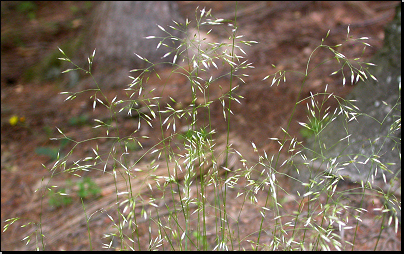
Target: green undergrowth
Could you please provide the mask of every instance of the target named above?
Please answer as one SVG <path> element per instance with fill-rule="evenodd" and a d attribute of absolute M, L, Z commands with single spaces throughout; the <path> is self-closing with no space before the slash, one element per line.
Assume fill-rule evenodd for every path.
<path fill-rule="evenodd" d="M 62 188 L 54 190 L 52 189 L 49 190 L 48 195 L 49 200 L 48 201 L 50 207 L 58 208 L 70 205 L 73 201 L 72 195 L 76 195 L 80 198 L 85 199 L 92 199 L 96 198 L 101 194 L 101 190 L 97 184 L 89 177 L 85 177 L 74 184 L 70 180 L 66 180 L 66 188 Z M 75 185 L 78 188 L 74 188 Z"/>

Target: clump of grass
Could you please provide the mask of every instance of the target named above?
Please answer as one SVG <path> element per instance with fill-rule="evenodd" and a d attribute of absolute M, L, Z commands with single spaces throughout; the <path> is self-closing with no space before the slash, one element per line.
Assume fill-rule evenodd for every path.
<path fill-rule="evenodd" d="M 315 137 L 340 114 L 345 117 L 348 122 L 357 117 L 357 110 L 347 106 L 350 102 L 325 91 L 302 99 L 299 95 L 282 139 L 272 138 L 280 144 L 279 154 L 270 155 L 260 152 L 253 142 L 252 147 L 258 158 L 256 162 L 248 163 L 241 152 L 232 147 L 230 135 L 231 129 L 231 103 L 241 103 L 242 96 L 238 95 L 233 80 L 237 78 L 243 81 L 243 70 L 254 67 L 245 59 L 243 45 L 251 45 L 257 42 L 240 40 L 236 20 L 215 19 L 210 11 L 196 9 L 196 27 L 191 35 L 181 38 L 175 37 L 163 27 L 158 27 L 167 33 L 159 45 L 169 47 L 168 40 L 181 41 L 180 46 L 163 56 L 173 67 L 172 73 L 186 75 L 192 100 L 188 106 L 175 107 L 176 100 L 153 95 L 147 87 L 150 72 L 160 78 L 158 72 L 153 72 L 155 65 L 136 52 L 137 57 L 151 64 L 149 68 L 132 70 L 138 74 L 126 89 L 129 99 L 108 99 L 96 81 L 97 88 L 79 92 L 92 92 L 93 108 L 100 106 L 109 109 L 111 122 L 95 119 L 95 127 L 104 130 L 107 138 L 115 141 L 107 154 L 101 154 L 97 147 L 92 148 L 94 155 L 72 163 L 67 160 L 76 147 L 90 140 L 78 141 L 70 139 L 58 128 L 62 137 L 76 144 L 66 156 L 59 158 L 50 170 L 52 177 L 60 168 L 60 173 L 69 173 L 79 176 L 82 171 L 99 170 L 113 177 L 116 188 L 115 217 L 107 213 L 114 226 L 114 231 L 104 236 L 110 240 L 103 248 L 112 248 L 114 241 L 118 241 L 120 250 L 231 250 L 313 250 L 346 249 L 355 246 L 355 239 L 351 242 L 343 238 L 346 230 L 355 230 L 355 237 L 365 208 L 350 203 L 350 195 L 361 195 L 362 202 L 367 190 L 373 190 L 370 184 L 350 191 L 338 192 L 337 185 L 344 177 L 331 170 L 338 167 L 333 158 L 318 158 L 322 163 L 327 162 L 326 171 L 316 171 L 313 166 L 315 159 L 309 163 L 304 155 L 306 147 L 288 132 L 297 104 L 308 101 L 309 122 L 300 124 L 309 129 Z M 279 168 L 288 163 L 294 165 L 299 155 L 310 175 L 307 183 L 299 180 L 304 190 L 293 201 L 299 205 L 299 209 L 291 214 L 286 214 L 279 197 L 283 192 L 289 195 L 278 179 L 286 174 Z M 352 80 L 365 80 L 369 77 L 376 79 L 365 66 L 372 64 L 348 59 L 336 49 L 341 45 L 331 46 L 324 44 L 328 34 L 310 56 L 305 73 L 301 73 L 306 81 L 310 73 L 321 66 L 309 66 L 314 52 L 321 49 L 329 50 L 342 66 L 334 74 L 348 67 Z M 222 114 L 227 127 L 226 139 L 220 147 L 210 119 L 210 108 L 214 100 L 210 95 L 210 86 L 222 77 L 229 77 L 229 86 L 217 99 L 222 106 Z M 150 137 L 139 135 L 143 124 L 158 127 L 161 133 L 160 141 L 145 151 L 144 155 L 135 161 L 130 160 L 128 155 L 132 149 L 128 144 L 137 144 L 142 147 L 142 141 Z M 110 124 L 121 111 L 138 116 L 137 128 L 130 136 L 120 137 L 119 128 L 115 128 Z M 229 43 L 205 41 L 200 32 L 203 26 L 225 27 L 230 38 Z M 249 226 L 252 233 L 244 234 L 239 231 L 243 208 L 251 205 L 257 208 L 258 224 Z M 96 51 L 88 58 L 88 70 L 75 65 L 63 51 L 59 49 L 64 56 L 61 60 L 71 63 L 76 67 L 63 72 L 80 70 L 92 76 L 91 68 Z M 228 206 L 231 192 L 236 191 L 240 206 L 239 214 L 231 217 Z M 147 193 L 135 191 L 135 179 L 140 172 L 145 173 L 147 177 L 142 182 L 151 190 Z M 262 78 L 272 78 L 272 85 L 279 85 L 286 80 L 286 71 L 280 71 Z M 186 20 L 185 24 L 175 22 L 170 28 L 186 34 L 191 30 L 190 21 Z M 323 108 L 324 100 L 334 99 L 339 102 L 339 108 L 333 112 Z M 209 75 L 211 68 L 224 68 L 229 72 L 219 77 Z M 147 168 L 141 168 L 141 161 L 147 155 L 152 155 L 153 160 Z M 121 192 L 117 187 L 118 175 L 125 180 L 126 190 Z M 208 112 L 208 124 L 203 124 L 198 117 L 200 111 Z M 178 121 L 186 121 L 187 130 L 181 132 L 177 126 Z M 291 156 L 282 162 L 281 152 L 285 148 Z M 140 224 L 148 222 L 148 233 L 140 232 Z M 354 39 L 347 37 L 347 41 L 362 43 L 367 46 L 364 38 Z M 384 222 L 392 208 L 385 206 L 382 217 Z M 43 249 L 44 237 L 40 221 L 38 226 Z M 78 93 L 62 92 L 68 95 L 67 100 L 73 100 Z M 255 179 L 251 177 L 253 170 L 261 171 L 260 177 Z M 397 231 L 397 217 L 389 216 L 388 225 L 394 220 Z M 8 219 L 5 230 L 18 218 Z M 82 202 L 88 228 L 90 219 Z M 234 167 L 234 158 L 244 166 Z M 262 241 L 264 235 L 271 235 L 270 241 Z M 161 174 L 158 167 L 164 167 L 167 173 Z M 385 192 L 377 190 L 376 195 L 383 196 Z M 323 104 L 315 99 L 322 96 Z M 356 220 L 356 225 L 352 226 L 352 220 Z M 316 139 L 320 146 L 323 141 Z M 265 200 L 257 200 L 264 195 Z M 343 76 L 344 86 L 347 79 Z M 299 166 L 295 168 L 299 174 Z"/>

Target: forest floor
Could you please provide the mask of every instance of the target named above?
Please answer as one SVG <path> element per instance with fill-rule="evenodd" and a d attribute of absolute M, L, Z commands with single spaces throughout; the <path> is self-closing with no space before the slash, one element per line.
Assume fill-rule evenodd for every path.
<path fill-rule="evenodd" d="M 1 58 L 1 226 L 4 227 L 6 218 L 23 217 L 1 235 L 1 250 L 26 250 L 35 248 L 33 241 L 27 245 L 20 240 L 29 233 L 33 233 L 32 227 L 23 228 L 19 227 L 30 221 L 39 221 L 40 212 L 47 215 L 43 225 L 47 243 L 46 250 L 89 250 L 86 224 L 74 219 L 78 210 L 82 216 L 81 205 L 77 200 L 65 207 L 54 209 L 44 203 L 42 209 L 40 200 L 34 190 L 39 187 L 43 178 L 48 179 L 51 173 L 41 165 L 52 168 L 56 151 L 68 152 L 74 144 L 49 140 L 59 135 L 55 127 L 63 129 L 70 138 L 84 140 L 101 134 L 93 131 L 91 119 L 102 117 L 106 112 L 100 109 L 92 110 L 92 102 L 84 95 L 73 101 L 64 102 L 64 97 L 58 94 L 66 89 L 67 81 L 53 73 L 50 66 L 41 67 L 48 79 L 31 78 L 35 64 L 55 55 L 55 50 L 82 31 L 90 15 L 90 11 L 97 2 L 42 2 L 34 10 L 29 7 L 21 8 L 16 5 L 6 6 L 2 1 Z M 241 85 L 236 92 L 246 98 L 233 106 L 231 137 L 248 153 L 253 141 L 259 150 L 264 150 L 269 154 L 275 154 L 279 148 L 276 142 L 270 142 L 269 138 L 283 138 L 281 127 L 286 128 L 291 112 L 294 107 L 303 77 L 299 75 L 288 75 L 286 83 L 270 87 L 272 79 L 262 80 L 266 76 L 280 70 L 292 70 L 304 73 L 310 53 L 320 44 L 330 28 L 330 35 L 325 42 L 329 45 L 335 45 L 344 41 L 347 35 L 347 26 L 350 25 L 350 36 L 355 38 L 370 37 L 370 45 L 362 55 L 363 46 L 347 45 L 343 50 L 348 58 L 361 55 L 366 62 L 383 46 L 384 27 L 393 19 L 396 2 L 239 2 L 238 18 L 239 32 L 246 39 L 260 42 L 248 50 L 248 58 L 255 66 L 244 79 L 246 86 L 237 80 L 235 85 Z M 329 76 L 338 66 L 328 62 L 318 71 L 313 72 L 303 89 L 300 98 L 305 98 L 312 93 L 323 92 L 326 83 L 329 91 L 344 98 L 354 86 L 349 84 L 342 86 L 342 75 Z M 377 240 L 381 221 L 374 219 L 381 214 L 370 212 L 362 216 L 362 222 L 357 235 L 355 250 L 373 250 Z M 233 18 L 235 2 L 204 1 L 200 2 L 178 2 L 181 14 L 193 19 L 196 7 L 210 9 L 216 17 Z M 104 241 L 101 236 L 112 228 L 107 216 L 98 216 L 91 224 L 92 245 L 94 250 L 100 250 Z M 401 226 L 397 234 L 389 227 L 382 232 L 377 250 L 401 250 Z M 165 86 L 165 95 L 175 95 L 186 89 L 186 80 L 169 76 L 171 69 L 160 70 L 159 75 L 170 85 Z M 115 202 L 105 196 L 114 196 L 109 187 L 114 187 L 112 182 L 97 180 L 102 189 L 102 198 L 88 202 L 88 206 L 95 206 L 93 213 Z M 214 103 L 211 110 L 212 125 L 217 131 L 218 139 L 227 131 L 220 103 Z M 291 136 L 302 140 L 301 126 L 296 123 L 307 119 L 306 105 L 297 108 L 289 130 Z M 258 218 L 251 216 L 244 216 L 240 224 L 241 234 L 250 234 L 250 225 L 260 222 Z M 147 148 L 159 141 L 159 128 L 146 128 L 142 134 L 153 137 L 142 145 Z M 75 149 L 74 159 L 87 157 L 96 142 L 89 142 Z M 235 197 L 236 192 L 229 192 L 229 214 L 237 214 L 240 205 Z M 377 197 L 367 196 L 363 206 L 369 211 L 383 203 Z M 122 128 L 130 134 L 134 119 L 123 118 L 120 123 Z M 126 95 L 122 89 L 112 88 L 105 92 L 108 98 Z M 316 65 L 331 54 L 321 51 L 313 56 L 312 64 Z M 98 142 L 100 151 L 108 152 L 112 143 L 105 139 Z M 298 209 L 298 203 L 286 202 L 283 207 L 289 214 Z M 147 223 L 142 223 L 139 228 L 146 234 L 141 240 L 146 247 Z M 243 211 L 247 214 L 257 214 L 255 206 L 246 206 Z M 54 180 L 62 184 L 71 176 L 57 175 Z M 228 85 L 229 81 L 224 78 L 217 83 L 217 87 Z M 346 232 L 345 240 L 353 241 L 353 232 Z M 17 124 L 11 125 L 9 120 L 13 115 L 18 117 Z M 270 235 L 264 235 L 261 242 L 271 241 Z M 219 38 L 225 38 L 220 32 L 213 35 Z M 186 103 L 188 94 L 183 93 L 182 98 Z M 214 235 L 207 240 L 213 245 Z M 266 196 L 257 196 L 258 200 L 265 200 Z M 291 191 L 285 183 L 285 191 Z M 288 198 L 285 193 L 279 198 Z M 330 103 L 331 110 L 336 104 Z"/>

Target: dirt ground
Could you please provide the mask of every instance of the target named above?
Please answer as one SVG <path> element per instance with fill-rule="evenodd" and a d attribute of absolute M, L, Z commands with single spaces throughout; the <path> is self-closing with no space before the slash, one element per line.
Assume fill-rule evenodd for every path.
<path fill-rule="evenodd" d="M 19 227 L 30 221 L 38 221 L 41 210 L 38 195 L 32 194 L 44 178 L 50 177 L 50 172 L 41 165 L 51 168 L 54 162 L 55 151 L 67 152 L 73 145 L 49 139 L 59 135 L 55 127 L 63 129 L 68 137 L 81 140 L 101 135 L 91 128 L 91 119 L 103 117 L 105 110 L 92 111 L 89 96 L 84 95 L 71 102 L 64 102 L 64 97 L 58 94 L 66 89 L 68 82 L 45 67 L 47 79 L 32 78 L 35 64 L 54 54 L 57 47 L 69 41 L 83 31 L 91 10 L 97 2 L 36 2 L 36 7 L 22 9 L 15 4 L 1 2 L 1 9 L 1 169 L 1 226 L 4 227 L 6 218 L 23 217 L 1 235 L 1 250 L 26 250 L 36 248 L 32 243 L 26 246 L 20 239 L 33 232 L 32 227 L 23 228 Z M 291 70 L 304 72 L 309 55 L 331 29 L 330 35 L 325 42 L 329 45 L 336 45 L 346 38 L 348 25 L 350 25 L 350 35 L 355 38 L 369 37 L 369 46 L 362 56 L 366 62 L 383 46 L 384 28 L 394 18 L 394 9 L 399 2 L 388 1 L 374 2 L 248 2 L 238 3 L 238 18 L 239 32 L 248 40 L 254 40 L 260 43 L 250 48 L 248 58 L 255 67 L 247 72 L 250 76 L 244 78 L 245 84 L 237 80 L 234 85 L 241 85 L 236 92 L 244 97 L 240 104 L 234 104 L 232 108 L 234 114 L 230 128 L 233 137 L 246 151 L 251 148 L 251 142 L 255 143 L 258 149 L 265 149 L 269 155 L 278 151 L 277 143 L 269 141 L 271 137 L 282 137 L 281 127 L 286 128 L 303 79 L 301 75 L 288 75 L 286 83 L 270 87 L 272 79 L 262 80 L 265 76 L 280 70 Z M 89 250 L 86 225 L 81 222 L 73 223 L 76 211 L 80 212 L 81 204 L 75 201 L 64 209 L 49 209 L 44 203 L 46 218 L 43 230 L 61 236 L 47 242 L 46 250 Z M 353 88 L 350 84 L 343 86 L 341 75 L 329 76 L 338 67 L 332 63 L 326 63 L 319 70 L 312 73 L 303 88 L 300 99 L 323 90 L 328 83 L 328 91 L 343 97 Z M 179 3 L 181 14 L 192 19 L 196 7 L 210 9 L 216 17 L 233 18 L 235 2 L 231 1 L 218 2 L 212 1 L 186 1 Z M 355 250 L 373 250 L 376 243 L 381 221 L 373 219 L 379 215 L 375 211 L 365 214 L 357 235 Z M 176 95 L 181 97 L 184 103 L 190 100 L 185 93 L 181 94 L 187 84 L 185 79 L 168 76 L 172 69 L 163 69 L 159 74 L 167 84 L 164 91 L 165 95 Z M 92 245 L 94 250 L 100 250 L 103 242 L 102 234 L 111 229 L 111 223 L 106 216 L 98 216 L 91 224 Z M 401 227 L 396 235 L 389 226 L 381 235 L 377 250 L 401 250 Z M 211 110 L 212 124 L 220 137 L 227 130 L 220 103 L 214 103 Z M 306 121 L 305 103 L 297 108 L 289 130 L 291 137 L 302 138 L 297 121 Z M 114 182 L 97 182 L 104 187 L 99 200 L 89 201 L 88 206 L 107 207 L 114 201 L 106 198 Z M 83 158 L 89 154 L 96 142 L 90 142 L 76 148 L 73 159 Z M 349 44 L 342 49 L 348 58 L 362 55 L 363 46 Z M 160 135 L 158 128 L 146 128 L 142 134 L 153 137 L 143 144 L 146 148 L 151 147 Z M 229 214 L 236 215 L 240 205 L 235 198 L 237 191 L 229 191 Z M 244 216 L 239 225 L 243 234 L 249 234 L 249 224 L 259 221 L 256 217 Z M 122 118 L 120 122 L 124 136 L 132 133 L 133 119 Z M 364 206 L 370 211 L 383 201 L 369 195 Z M 316 65 L 330 55 L 323 50 L 314 55 L 311 64 Z M 121 89 L 113 88 L 105 92 L 108 98 L 126 95 Z M 100 151 L 107 152 L 112 144 L 105 138 L 98 143 Z M 297 204 L 290 202 L 284 205 L 284 209 L 290 213 L 298 209 Z M 54 181 L 62 183 L 72 176 L 58 175 Z M 254 205 L 243 210 L 247 214 L 258 214 Z M 228 86 L 229 80 L 224 78 L 215 85 L 224 87 Z M 147 223 L 141 223 L 140 229 L 147 236 Z M 18 116 L 17 124 L 10 125 L 11 116 Z M 57 233 L 50 231 L 52 224 L 57 225 Z M 353 236 L 346 232 L 345 239 L 352 241 Z M 270 235 L 264 235 L 262 241 L 271 241 Z M 331 108 L 336 107 L 335 103 L 330 103 Z M 213 235 L 208 241 L 213 244 Z"/>

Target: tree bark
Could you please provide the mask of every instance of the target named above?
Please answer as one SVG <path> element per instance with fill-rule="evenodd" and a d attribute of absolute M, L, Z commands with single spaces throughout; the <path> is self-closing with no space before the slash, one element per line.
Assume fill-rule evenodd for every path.
<path fill-rule="evenodd" d="M 98 5 L 94 13 L 94 20 L 91 26 L 86 47 L 87 54 L 91 54 L 96 47 L 96 53 L 93 65 L 93 72 L 97 74 L 102 73 L 102 80 L 99 82 L 108 83 L 112 83 L 123 82 L 115 78 L 121 78 L 122 74 L 132 69 L 147 67 L 147 63 L 137 57 L 135 53 L 145 58 L 154 63 L 158 63 L 169 60 L 161 58 L 164 54 L 171 51 L 171 49 L 163 46 L 156 50 L 159 41 L 163 38 L 149 39 L 144 38 L 151 35 L 158 37 L 168 37 L 167 33 L 158 28 L 159 25 L 172 34 L 179 37 L 181 36 L 180 32 L 169 28 L 168 25 L 176 26 L 172 21 L 182 22 L 178 9 L 177 3 L 172 1 L 108 1 Z M 165 41 L 169 46 L 176 47 L 172 40 Z M 114 79 L 109 78 L 113 73 Z M 120 87 L 124 84 L 115 84 Z M 127 72 L 125 78 L 130 74 Z"/>

